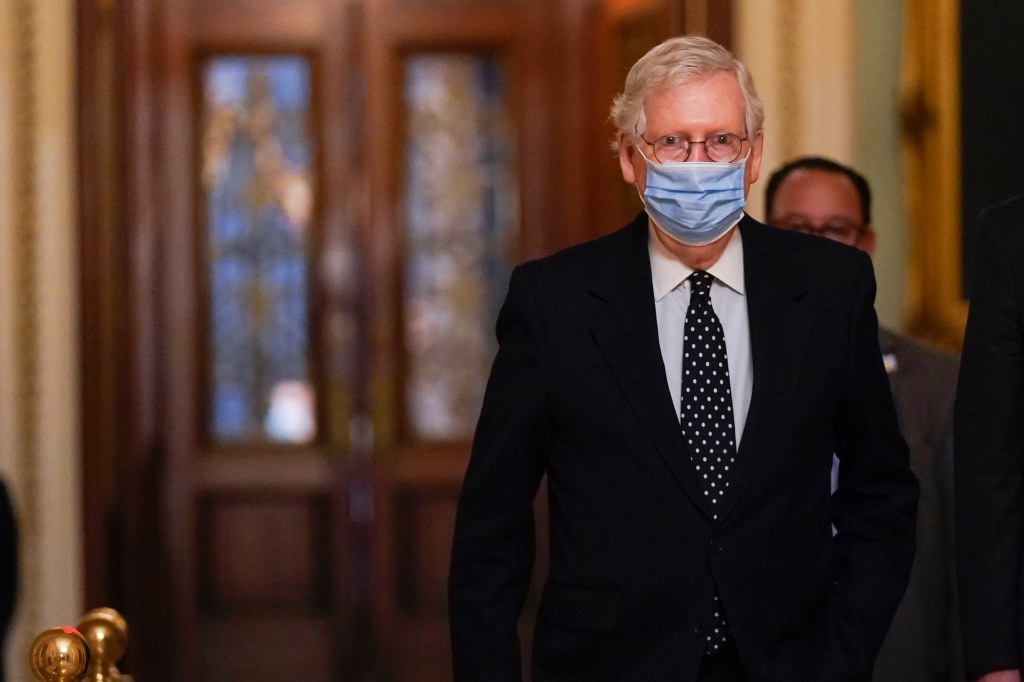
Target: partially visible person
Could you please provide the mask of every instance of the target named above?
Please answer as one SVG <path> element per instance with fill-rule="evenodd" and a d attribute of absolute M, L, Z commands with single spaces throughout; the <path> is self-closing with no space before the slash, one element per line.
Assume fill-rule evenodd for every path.
<path fill-rule="evenodd" d="M 8 631 L 13 615 L 18 587 L 18 531 L 14 512 L 5 482 L 0 479 L 0 682 L 3 682 L 5 674 L 5 647 Z"/>
<path fill-rule="evenodd" d="M 966 673 L 982 682 L 1019 682 L 1024 661 L 1024 610 L 1022 604 L 1024 593 L 1024 361 L 1024 194 L 983 211 L 978 221 L 976 258 L 972 275 L 973 284 L 961 363 L 955 414 L 955 495 L 957 562 Z"/>
<path fill-rule="evenodd" d="M 877 659 L 874 682 L 961 682 L 964 678 L 960 641 L 953 540 L 953 408 L 958 366 L 956 357 L 882 328 L 878 335 L 903 434 L 910 448 L 911 466 L 921 485 L 917 531 L 917 554 L 908 589 Z M 858 248 L 873 256 L 876 240 L 871 224 L 871 192 L 867 180 L 852 168 L 822 157 L 800 157 L 779 168 L 769 179 L 766 192 L 767 222 L 779 227 L 820 235 Z"/>

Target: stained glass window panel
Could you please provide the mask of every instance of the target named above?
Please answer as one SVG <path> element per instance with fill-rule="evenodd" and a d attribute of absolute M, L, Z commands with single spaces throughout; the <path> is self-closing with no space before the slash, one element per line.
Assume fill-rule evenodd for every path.
<path fill-rule="evenodd" d="M 452 441 L 470 438 L 477 418 L 488 372 L 495 352 L 494 324 L 516 253 L 518 191 L 515 183 L 513 138 L 503 61 L 493 54 L 423 53 L 409 56 L 404 63 L 404 94 L 406 125 L 404 190 L 405 242 L 404 285 L 405 338 L 409 371 L 405 388 L 410 427 L 419 439 Z"/>
<path fill-rule="evenodd" d="M 209 429 L 216 443 L 260 442 L 304 443 L 316 438 L 316 397 L 310 376 L 309 293 L 309 231 L 313 202 L 312 144 L 309 130 L 311 90 L 309 59 L 298 55 L 219 55 L 205 60 L 202 71 L 203 87 L 201 169 L 206 212 L 204 228 L 208 290 Z"/>

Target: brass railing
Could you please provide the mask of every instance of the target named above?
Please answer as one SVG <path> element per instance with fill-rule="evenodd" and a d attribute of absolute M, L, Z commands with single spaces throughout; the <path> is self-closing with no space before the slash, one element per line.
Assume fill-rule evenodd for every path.
<path fill-rule="evenodd" d="M 63 626 L 47 629 L 36 637 L 29 650 L 29 668 L 37 680 L 48 682 L 132 682 L 131 676 L 119 672 L 115 664 L 123 657 L 128 643 L 128 630 L 126 621 L 116 610 L 109 608 L 97 608 L 86 613 L 76 627 Z"/>

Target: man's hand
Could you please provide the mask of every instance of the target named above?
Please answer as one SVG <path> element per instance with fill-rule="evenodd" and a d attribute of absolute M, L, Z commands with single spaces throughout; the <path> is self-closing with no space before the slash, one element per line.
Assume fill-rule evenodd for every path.
<path fill-rule="evenodd" d="M 1020 670 L 1003 670 L 985 674 L 976 679 L 975 682 L 1022 682 L 1022 679 Z"/>

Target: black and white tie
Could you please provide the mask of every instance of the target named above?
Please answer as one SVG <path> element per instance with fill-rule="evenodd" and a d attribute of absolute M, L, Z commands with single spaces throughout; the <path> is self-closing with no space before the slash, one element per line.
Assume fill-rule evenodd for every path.
<path fill-rule="evenodd" d="M 680 411 L 682 433 L 690 448 L 690 455 L 715 519 L 727 488 L 736 457 L 735 432 L 726 344 L 722 326 L 712 307 L 710 293 L 713 276 L 703 271 L 696 271 L 690 275 L 691 293 L 685 320 L 681 406 Z M 731 632 L 716 592 L 710 627 L 706 629 L 705 653 L 717 653 L 728 641 Z"/>

